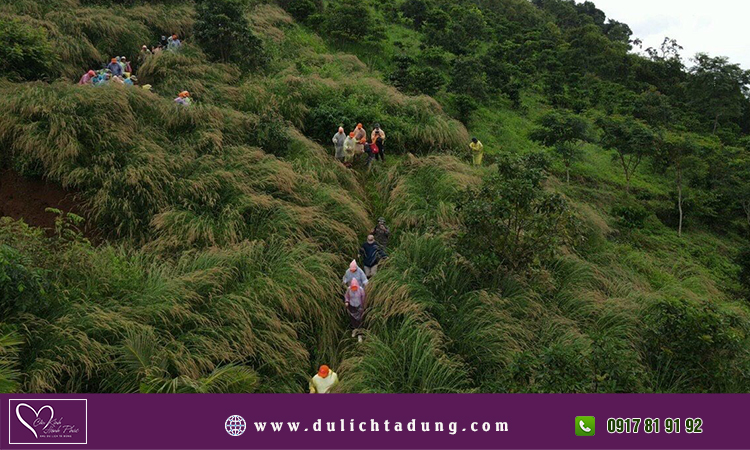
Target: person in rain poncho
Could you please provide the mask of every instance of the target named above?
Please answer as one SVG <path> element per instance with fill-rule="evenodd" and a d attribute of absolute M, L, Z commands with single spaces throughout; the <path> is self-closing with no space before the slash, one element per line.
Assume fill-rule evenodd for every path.
<path fill-rule="evenodd" d="M 355 133 L 351 132 L 344 142 L 344 162 L 347 167 L 351 167 L 356 150 L 356 146 Z"/>
<path fill-rule="evenodd" d="M 337 374 L 326 365 L 321 365 L 317 374 L 312 378 L 309 384 L 310 393 L 326 394 L 339 382 Z"/>
<path fill-rule="evenodd" d="M 173 34 L 169 40 L 168 49 L 174 51 L 179 50 L 181 46 L 181 42 L 177 35 Z"/>
<path fill-rule="evenodd" d="M 377 157 L 379 150 L 375 141 L 372 143 L 364 143 L 364 150 L 368 157 L 366 161 L 366 165 L 369 173 L 372 168 L 372 163 Z"/>
<path fill-rule="evenodd" d="M 361 328 L 364 316 L 366 305 L 366 298 L 364 288 L 360 286 L 356 278 L 351 280 L 349 287 L 345 295 L 345 305 L 350 318 L 350 324 L 352 328 L 352 337 L 357 336 L 357 330 Z"/>
<path fill-rule="evenodd" d="M 111 76 L 108 72 L 101 71 L 94 79 L 93 82 L 95 86 L 102 86 L 106 84 L 109 80 Z"/>
<path fill-rule="evenodd" d="M 387 259 L 387 255 L 376 241 L 374 235 L 369 235 L 366 241 L 360 249 L 360 255 L 362 259 L 365 274 L 369 279 L 377 273 L 378 265 L 381 260 Z"/>
<path fill-rule="evenodd" d="M 372 233 L 372 234 L 383 249 L 387 248 L 390 236 L 390 231 L 386 224 L 385 218 L 380 217 L 377 224 Z"/>
<path fill-rule="evenodd" d="M 121 62 L 124 67 L 124 73 L 131 73 L 132 75 L 132 67 L 130 63 L 125 56 L 122 56 L 121 58 Z"/>
<path fill-rule="evenodd" d="M 152 55 L 152 52 L 149 50 L 147 45 L 143 45 L 139 54 L 137 62 L 138 66 L 139 67 L 143 65 L 146 61 L 148 57 Z"/>
<path fill-rule="evenodd" d="M 122 67 L 119 63 L 117 59 L 118 58 L 112 58 L 111 61 L 107 67 L 107 69 L 111 72 L 112 76 L 121 76 L 123 72 Z"/>
<path fill-rule="evenodd" d="M 175 102 L 184 106 L 189 106 L 192 104 L 192 100 L 188 91 L 182 91 L 178 96 L 178 97 L 174 99 Z"/>
<path fill-rule="evenodd" d="M 94 78 L 96 77 L 96 73 L 92 70 L 90 70 L 85 74 L 83 75 L 79 81 L 79 85 L 82 85 L 93 84 Z"/>
<path fill-rule="evenodd" d="M 377 147 L 378 147 L 379 151 L 375 156 L 384 162 L 384 147 L 385 135 L 384 130 L 380 129 L 380 125 L 376 123 L 372 132 L 371 138 L 372 142 L 376 143 Z"/>
<path fill-rule="evenodd" d="M 335 151 L 335 158 L 343 163 L 345 156 L 344 149 L 344 145 L 347 137 L 344 131 L 344 127 L 339 127 L 338 132 L 333 136 L 332 141 L 334 145 Z"/>
<path fill-rule="evenodd" d="M 473 162 L 474 166 L 478 166 L 482 164 L 483 156 L 483 144 L 475 136 L 470 144 L 470 148 L 472 152 Z"/>
<path fill-rule="evenodd" d="M 129 86 L 133 86 L 137 80 L 137 78 L 129 74 L 126 74 L 124 81 L 124 84 Z"/>
<path fill-rule="evenodd" d="M 356 127 L 354 133 L 354 138 L 357 143 L 356 146 L 356 154 L 364 153 L 364 145 L 366 141 L 367 137 L 366 131 L 360 122 Z"/>
<path fill-rule="evenodd" d="M 368 281 L 367 277 L 362 269 L 358 267 L 355 259 L 350 264 L 349 268 L 344 275 L 342 279 L 344 286 L 348 287 L 352 279 L 356 279 L 358 281 L 359 285 L 363 287 L 367 285 Z"/>

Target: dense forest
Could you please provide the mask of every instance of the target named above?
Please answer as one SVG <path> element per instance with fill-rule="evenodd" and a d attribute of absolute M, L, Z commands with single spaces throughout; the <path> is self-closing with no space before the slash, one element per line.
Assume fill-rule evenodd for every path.
<path fill-rule="evenodd" d="M 163 0 L 0 0 L 0 161 L 3 185 L 18 179 L 61 191 L 76 207 L 48 209 L 48 227 L 19 212 L 0 219 L 0 392 L 305 392 L 308 378 L 324 363 L 339 373 L 338 392 L 748 392 L 750 383 L 750 73 L 723 56 L 685 53 L 677 40 L 667 37 L 659 48 L 645 48 L 626 24 L 609 17 L 592 3 L 569 0 Z M 387 259 L 367 288 L 366 335 L 361 344 L 350 337 L 342 301 L 341 276 L 380 215 L 393 230 Z M 334 159 L 331 137 L 341 125 L 349 132 L 357 124 L 380 124 L 388 137 L 386 158 L 369 171 L 346 167 Z M 119 54 L 137 62 L 141 48 L 173 33 L 183 39 L 181 50 L 150 55 L 135 68 L 140 86 L 80 86 L 77 79 Z M 486 153 L 482 167 L 471 165 L 470 138 L 482 140 Z M 189 90 L 193 106 L 177 105 L 172 98 Z"/>

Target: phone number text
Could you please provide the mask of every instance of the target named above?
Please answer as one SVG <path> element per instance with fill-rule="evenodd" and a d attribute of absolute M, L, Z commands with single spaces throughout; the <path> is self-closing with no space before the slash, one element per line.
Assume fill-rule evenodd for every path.
<path fill-rule="evenodd" d="M 610 434 L 636 434 L 640 432 L 648 434 L 657 434 L 661 433 L 672 434 L 686 433 L 687 434 L 697 434 L 702 433 L 703 420 L 700 418 L 668 418 L 664 419 L 654 418 L 609 418 L 607 421 L 607 432 Z"/>

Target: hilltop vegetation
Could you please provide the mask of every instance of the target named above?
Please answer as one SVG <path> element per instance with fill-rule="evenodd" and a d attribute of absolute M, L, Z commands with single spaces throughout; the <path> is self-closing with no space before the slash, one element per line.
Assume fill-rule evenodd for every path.
<path fill-rule="evenodd" d="M 688 68 L 674 40 L 642 57 L 628 52 L 637 45 L 627 25 L 609 19 L 592 4 L 557 0 L 448 1 L 439 0 L 337 1 L 179 1 L 5 0 L 0 7 L 0 132 L 3 169 L 50 180 L 75 194 L 103 241 L 93 244 L 75 229 L 79 217 L 62 214 L 52 234 L 6 218 L 0 228 L 0 391 L 51 392 L 301 392 L 319 364 L 328 364 L 340 374 L 340 392 L 746 392 L 749 388 L 748 252 L 742 252 L 750 226 L 748 73 L 724 59 L 702 55 Z M 381 214 L 394 231 L 389 258 L 368 287 L 367 339 L 359 346 L 347 338 L 339 278 L 364 237 Z M 349 170 L 332 159 L 329 141 L 339 124 L 350 130 L 357 123 L 380 123 L 388 136 L 386 163 L 369 174 Z M 179 33 L 185 49 L 152 56 L 138 70 L 139 80 L 153 89 L 76 86 L 79 75 L 118 54 L 134 60 L 140 47 L 168 33 Z M 468 141 L 479 136 L 488 152 L 484 168 L 469 166 Z M 171 98 L 184 89 L 192 92 L 194 107 L 176 106 Z M 245 18 L 218 33 L 214 24 L 237 11 Z"/>

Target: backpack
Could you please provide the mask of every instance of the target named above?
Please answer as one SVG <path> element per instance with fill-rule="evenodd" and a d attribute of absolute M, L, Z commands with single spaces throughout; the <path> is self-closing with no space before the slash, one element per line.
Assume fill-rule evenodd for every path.
<path fill-rule="evenodd" d="M 379 152 L 379 148 L 377 144 L 373 143 L 374 144 L 370 144 L 371 150 L 373 155 L 374 154 L 378 154 Z"/>

